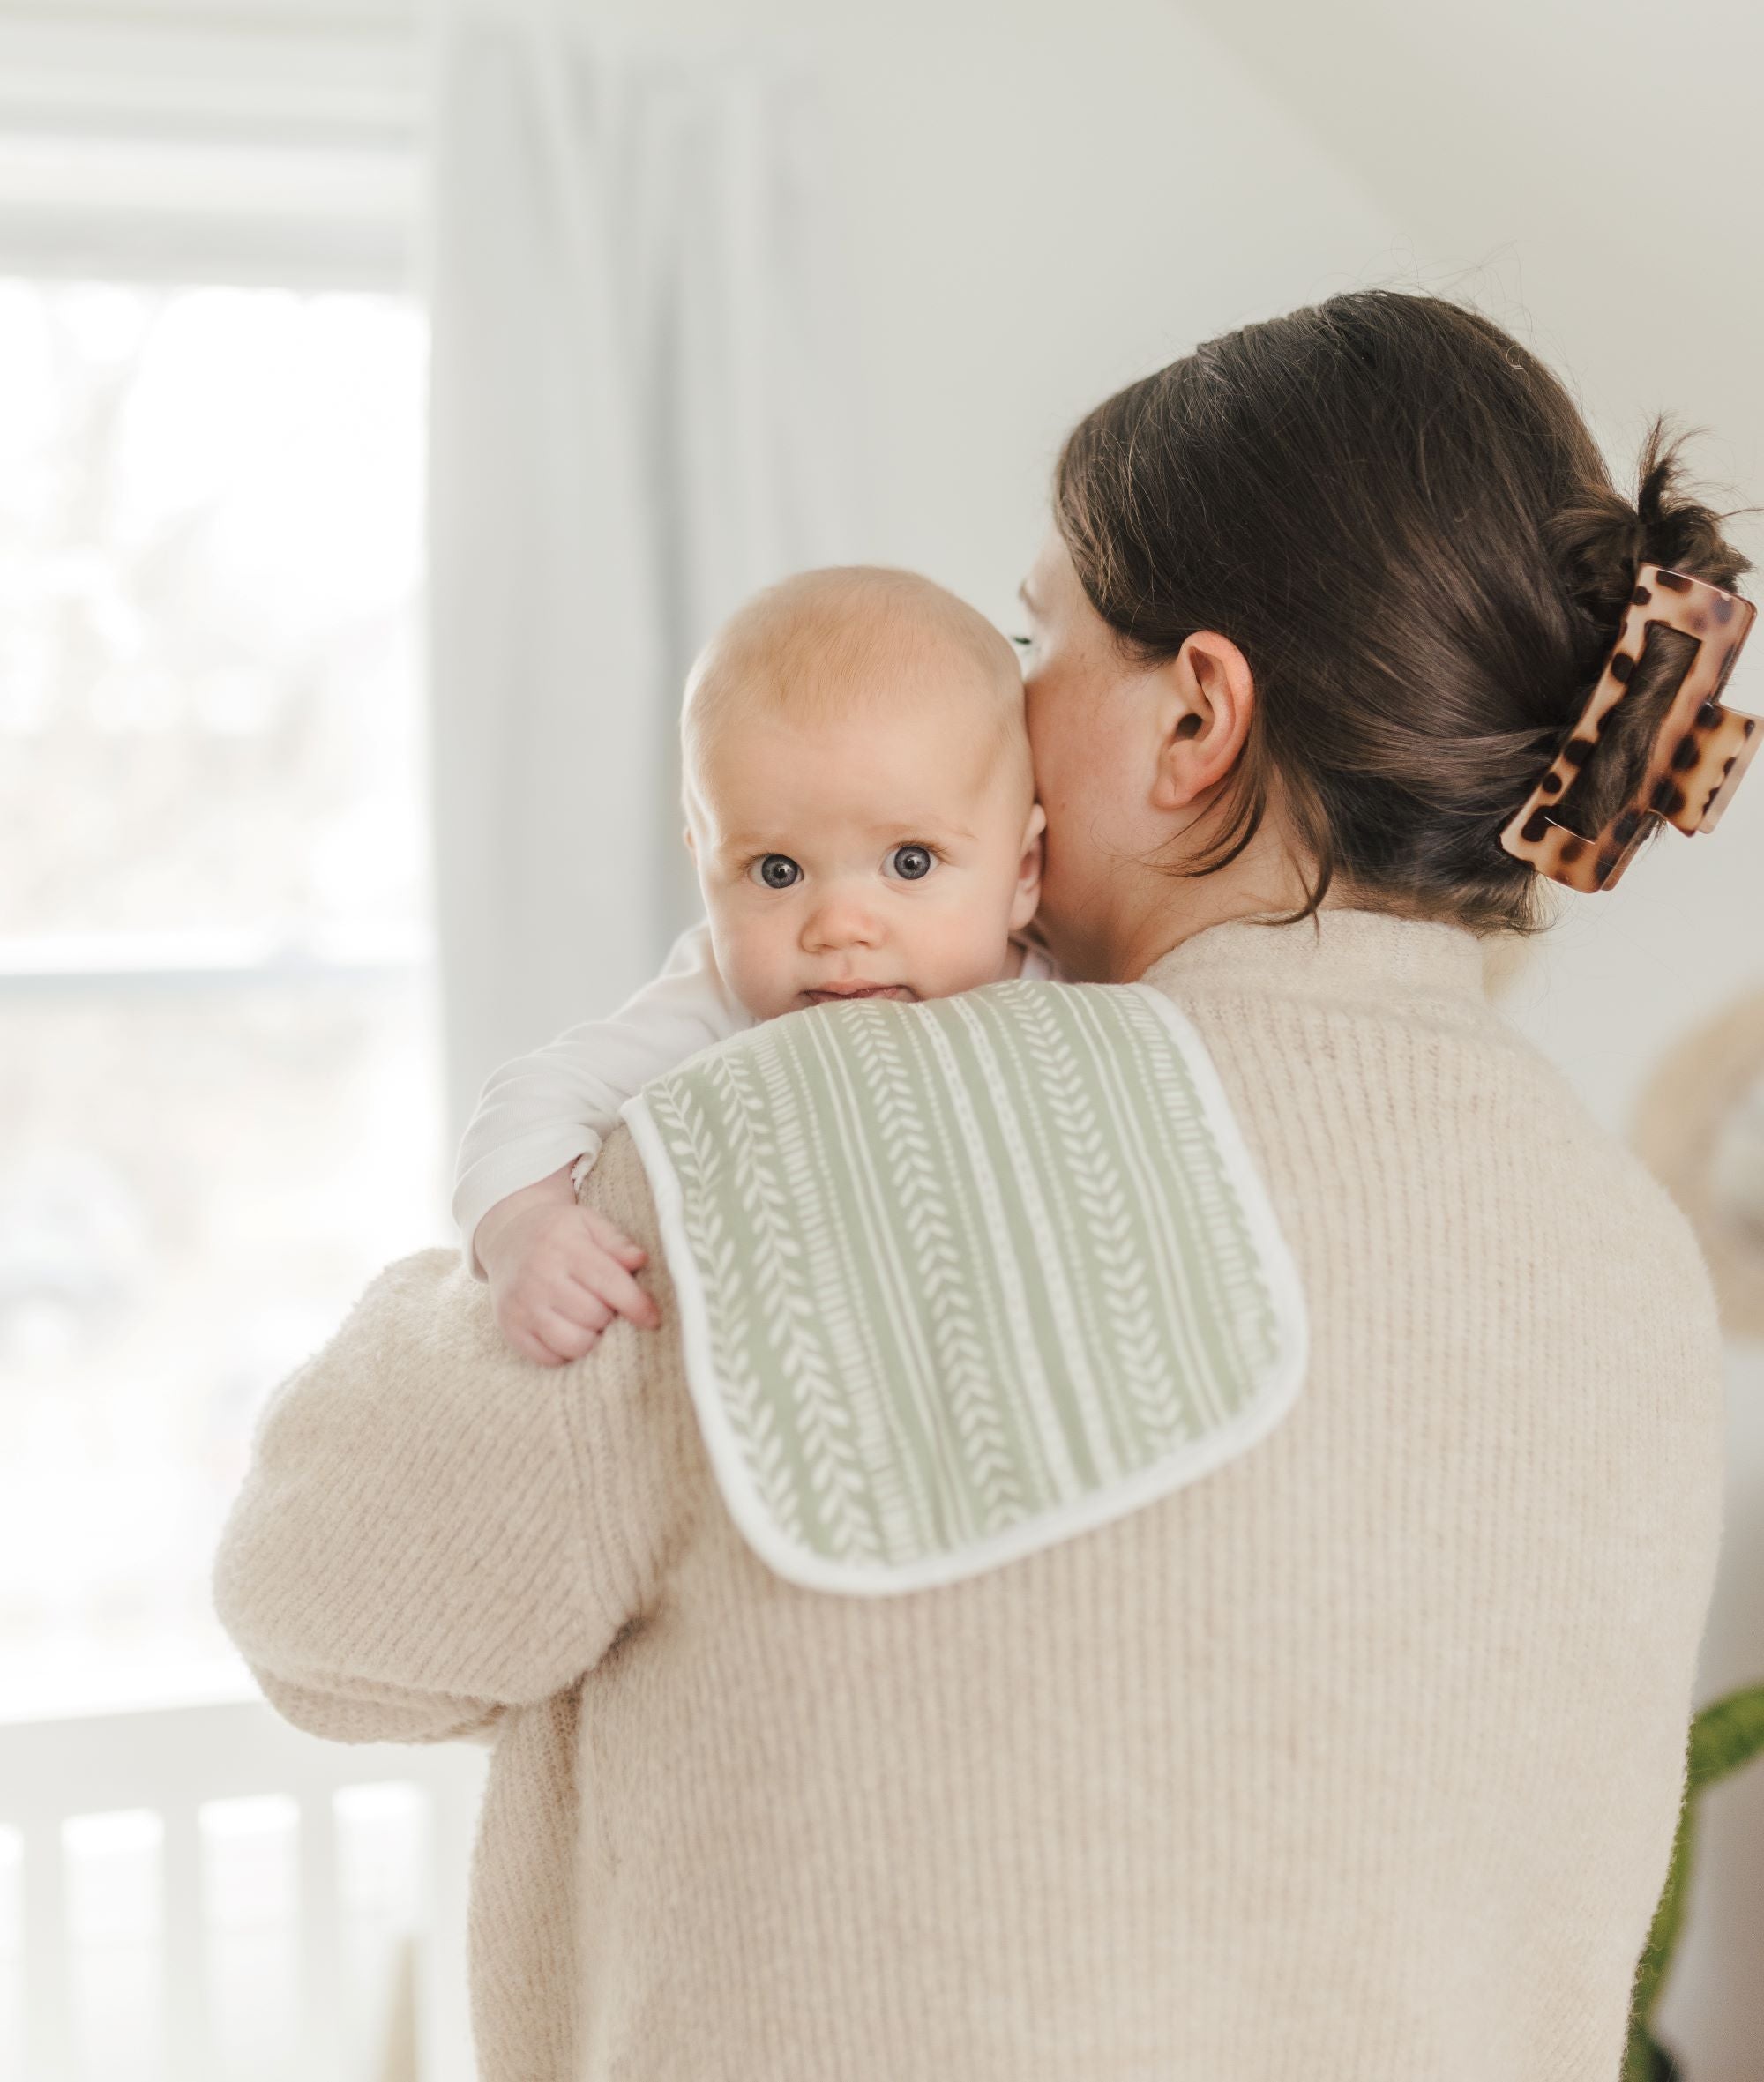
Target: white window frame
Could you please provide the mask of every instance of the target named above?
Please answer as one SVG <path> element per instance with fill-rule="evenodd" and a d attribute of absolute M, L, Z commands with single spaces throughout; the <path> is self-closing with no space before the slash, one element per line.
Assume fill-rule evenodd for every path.
<path fill-rule="evenodd" d="M 299 25 L 286 18 L 206 26 L 168 20 L 55 17 L 0 15 L 0 269 L 39 274 L 340 287 L 409 288 L 422 204 L 422 43 L 416 30 Z"/>
<path fill-rule="evenodd" d="M 207 25 L 148 19 L 63 19 L 0 15 L 0 274 L 152 283 L 196 283 L 414 293 L 425 194 L 422 119 L 422 43 L 414 20 L 407 29 L 295 25 L 286 18 Z M 426 971 L 436 960 L 433 932 L 292 942 L 255 934 L 0 936 L 0 1000 L 77 989 L 119 992 Z"/>

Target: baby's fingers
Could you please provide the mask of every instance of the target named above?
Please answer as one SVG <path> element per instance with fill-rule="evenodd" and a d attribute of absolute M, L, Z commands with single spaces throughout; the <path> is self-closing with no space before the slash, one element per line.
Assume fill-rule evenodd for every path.
<path fill-rule="evenodd" d="M 630 1272 L 609 1257 L 603 1257 L 596 1263 L 577 1269 L 577 1281 L 613 1311 L 642 1327 L 658 1327 L 661 1321 L 660 1311 L 652 1297 L 640 1287 Z"/>
<path fill-rule="evenodd" d="M 647 1262 L 647 1252 L 625 1235 L 611 1222 L 595 1210 L 584 1209 L 583 1213 L 591 1235 L 604 1251 L 624 1265 L 628 1271 L 633 1271 Z"/>
<path fill-rule="evenodd" d="M 582 1320 L 573 1312 L 567 1314 L 557 1309 L 549 1308 L 538 1311 L 532 1331 L 542 1346 L 556 1354 L 557 1362 L 568 1362 L 584 1355 L 598 1340 L 608 1317 L 596 1309 L 587 1320 Z"/>

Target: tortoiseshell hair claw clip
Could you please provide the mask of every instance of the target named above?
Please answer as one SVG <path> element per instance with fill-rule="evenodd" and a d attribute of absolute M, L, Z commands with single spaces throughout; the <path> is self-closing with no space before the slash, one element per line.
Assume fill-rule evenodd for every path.
<path fill-rule="evenodd" d="M 1503 849 L 1553 880 L 1586 893 L 1612 889 L 1656 817 L 1691 835 L 1713 831 L 1764 735 L 1758 719 L 1723 707 L 1718 698 L 1755 619 L 1753 605 L 1708 583 L 1651 563 L 1641 568 L 1615 645 L 1582 713 L 1530 797 L 1500 834 Z M 1681 682 L 1658 727 L 1640 787 L 1597 833 L 1584 836 L 1555 821 L 1551 812 L 1592 752 L 1642 653 L 1649 626 L 1671 627 L 1697 639 Z"/>

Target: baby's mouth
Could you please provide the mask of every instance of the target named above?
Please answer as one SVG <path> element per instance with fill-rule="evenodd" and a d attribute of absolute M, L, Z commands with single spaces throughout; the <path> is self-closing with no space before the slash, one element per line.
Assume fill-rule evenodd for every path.
<path fill-rule="evenodd" d="M 856 982 L 818 989 L 805 990 L 800 994 L 806 1004 L 844 1002 L 858 999 L 882 998 L 907 1002 L 914 1001 L 916 994 L 907 986 Z"/>

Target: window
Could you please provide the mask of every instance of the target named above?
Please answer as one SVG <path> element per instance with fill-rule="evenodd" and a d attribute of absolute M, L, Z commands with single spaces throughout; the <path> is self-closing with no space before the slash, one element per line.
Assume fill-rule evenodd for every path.
<path fill-rule="evenodd" d="M 211 1687 L 231 1661 L 207 1608 L 209 1559 L 265 1392 L 322 1341 L 381 1263 L 448 1235 L 422 788 L 422 713 L 417 652 L 425 324 L 412 302 L 385 292 L 54 280 L 0 278 L 0 1638 L 15 1682 L 64 1709 Z"/>

